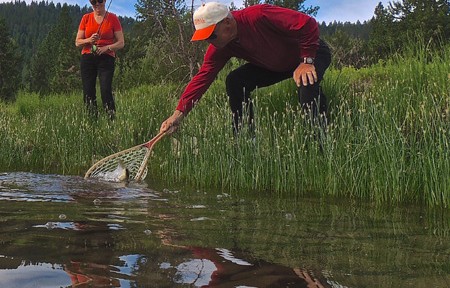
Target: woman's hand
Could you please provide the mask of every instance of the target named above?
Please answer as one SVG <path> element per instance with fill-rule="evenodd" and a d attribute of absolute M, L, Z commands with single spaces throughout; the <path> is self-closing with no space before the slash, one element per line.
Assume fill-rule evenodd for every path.
<path fill-rule="evenodd" d="M 95 33 L 91 35 L 92 36 L 88 38 L 88 43 L 92 45 L 95 44 L 96 44 L 96 43 L 99 39 L 99 34 L 97 33 Z"/>
<path fill-rule="evenodd" d="M 97 49 L 95 53 L 99 55 L 106 53 L 108 53 L 109 51 L 113 51 L 110 48 L 110 46 L 104 46 L 98 47 L 97 45 Z"/>

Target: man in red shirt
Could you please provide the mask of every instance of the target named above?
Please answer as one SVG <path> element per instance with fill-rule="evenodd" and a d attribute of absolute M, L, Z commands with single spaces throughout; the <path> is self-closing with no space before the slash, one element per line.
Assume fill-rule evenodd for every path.
<path fill-rule="evenodd" d="M 172 133 L 177 129 L 180 123 L 210 86 L 218 73 L 233 56 L 248 61 L 244 65 L 231 72 L 226 78 L 226 88 L 233 117 L 233 128 L 235 133 L 239 130 L 242 120 L 243 103 L 245 103 L 248 113 L 250 129 L 253 124 L 253 109 L 250 97 L 250 93 L 258 87 L 266 87 L 292 77 L 298 87 L 298 97 L 303 109 L 314 116 L 325 120 L 326 109 L 326 100 L 320 89 L 319 84 L 331 61 L 331 55 L 329 49 L 324 42 L 319 39 L 319 31 L 317 22 L 311 17 L 298 11 L 266 4 L 256 5 L 240 10 L 230 12 L 225 5 L 215 2 L 210 2 L 203 5 L 195 11 L 193 18 L 196 31 L 191 40 L 195 41 L 204 40 L 210 44 L 204 57 L 204 61 L 199 71 L 192 79 L 185 89 L 173 114 L 162 123 L 160 130 Z"/>

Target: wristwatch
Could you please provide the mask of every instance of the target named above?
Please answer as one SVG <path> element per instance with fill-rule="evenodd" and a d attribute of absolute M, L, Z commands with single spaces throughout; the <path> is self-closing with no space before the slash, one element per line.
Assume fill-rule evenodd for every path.
<path fill-rule="evenodd" d="M 310 57 L 304 57 L 303 59 L 303 63 L 308 64 L 314 64 L 314 58 Z"/>

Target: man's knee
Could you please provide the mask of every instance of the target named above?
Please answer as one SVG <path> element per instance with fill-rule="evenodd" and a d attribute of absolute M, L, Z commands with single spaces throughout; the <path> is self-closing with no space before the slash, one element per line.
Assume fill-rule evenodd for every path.
<path fill-rule="evenodd" d="M 226 88 L 227 92 L 232 91 L 236 91 L 236 89 L 241 89 L 243 88 L 245 84 L 241 77 L 238 75 L 240 74 L 238 70 L 233 70 L 227 75 L 225 83 L 226 83 Z"/>
<path fill-rule="evenodd" d="M 327 112 L 327 99 L 318 83 L 314 84 L 316 85 L 301 86 L 298 90 L 299 101 L 303 109 L 308 111 L 312 110 L 313 114 L 316 115 L 317 113 L 322 114 Z"/>

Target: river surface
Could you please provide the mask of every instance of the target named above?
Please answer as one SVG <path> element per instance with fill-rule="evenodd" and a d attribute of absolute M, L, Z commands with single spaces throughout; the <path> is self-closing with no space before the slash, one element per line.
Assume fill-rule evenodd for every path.
<path fill-rule="evenodd" d="M 216 193 L 212 191 L 188 191 L 167 188 L 151 189 L 149 184 L 118 184 L 84 179 L 79 177 L 25 173 L 0 173 L 0 288 L 53 287 L 428 287 L 450 287 L 450 220 L 448 210 L 431 210 L 415 207 L 378 208 L 373 205 L 349 201 L 310 199 L 285 199 L 280 195 L 273 196 L 266 193 Z"/>

